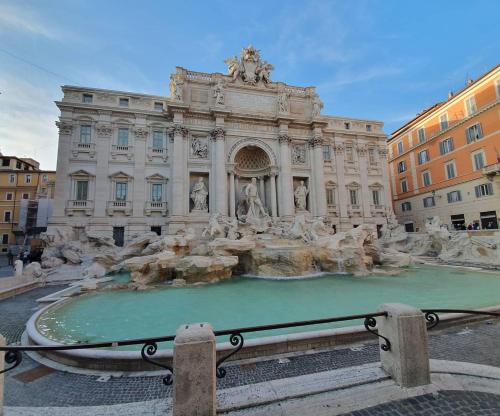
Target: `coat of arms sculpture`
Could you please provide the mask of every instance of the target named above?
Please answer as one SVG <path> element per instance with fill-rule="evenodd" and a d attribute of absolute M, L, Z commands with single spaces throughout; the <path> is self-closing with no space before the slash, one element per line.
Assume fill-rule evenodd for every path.
<path fill-rule="evenodd" d="M 236 56 L 229 58 L 224 61 L 228 66 L 228 75 L 232 77 L 232 82 L 239 78 L 244 82 L 251 85 L 256 85 L 260 80 L 265 84 L 271 83 L 270 73 L 274 68 L 272 65 L 265 61 L 261 60 L 260 55 L 260 51 L 256 49 L 251 45 L 242 49 L 240 59 Z"/>

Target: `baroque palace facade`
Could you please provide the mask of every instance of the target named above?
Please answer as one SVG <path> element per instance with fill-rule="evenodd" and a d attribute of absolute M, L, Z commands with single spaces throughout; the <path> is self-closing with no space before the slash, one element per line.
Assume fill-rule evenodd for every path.
<path fill-rule="evenodd" d="M 338 231 L 364 223 L 382 226 L 391 208 L 388 175 L 386 167 L 386 141 L 381 122 L 320 115 L 322 103 L 313 87 L 296 87 L 269 80 L 273 66 L 262 60 L 258 50 L 250 46 L 243 49 L 240 56 L 226 60 L 228 74 L 194 72 L 178 67 L 171 77 L 170 97 L 70 86 L 63 86 L 64 99 L 56 103 L 61 112 L 59 120 L 59 141 L 55 204 L 50 225 L 78 233 L 84 229 L 113 236 L 118 243 L 138 232 L 173 233 L 182 228 L 191 227 L 200 232 L 215 213 L 222 219 L 244 219 L 249 189 L 254 189 L 266 215 L 275 220 L 290 221 L 298 214 L 304 214 L 306 218 L 321 217 Z"/>
<path fill-rule="evenodd" d="M 455 93 L 450 93 L 447 100 L 434 105 L 420 114 L 393 133 L 388 143 L 389 163 L 394 210 L 399 221 L 405 225 L 407 231 L 421 230 L 427 219 L 436 216 L 451 229 L 463 229 L 471 225 L 476 229 L 499 229 L 500 222 L 500 64 L 474 81 L 469 81 L 466 87 Z"/>

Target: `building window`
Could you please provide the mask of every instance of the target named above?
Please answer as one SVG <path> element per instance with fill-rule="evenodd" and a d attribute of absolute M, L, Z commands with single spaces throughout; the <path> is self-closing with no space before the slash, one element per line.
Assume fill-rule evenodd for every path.
<path fill-rule="evenodd" d="M 473 165 L 475 171 L 479 170 L 483 168 L 485 164 L 484 159 L 484 154 L 482 150 L 472 153 L 473 159 Z"/>
<path fill-rule="evenodd" d="M 88 185 L 89 185 L 88 181 L 77 181 L 76 184 L 76 200 L 81 201 L 86 201 L 88 198 Z"/>
<path fill-rule="evenodd" d="M 447 129 L 448 127 L 448 118 L 447 113 L 445 113 L 440 116 L 440 129 L 443 130 Z"/>
<path fill-rule="evenodd" d="M 9 192 L 7 193 L 6 194 L 6 200 L 12 200 L 13 198 L 13 193 Z"/>
<path fill-rule="evenodd" d="M 430 207 L 435 206 L 435 201 L 434 196 L 430 196 L 423 199 L 423 203 L 424 207 Z"/>
<path fill-rule="evenodd" d="M 331 149 L 330 145 L 323 145 L 323 157 L 324 161 L 331 161 Z"/>
<path fill-rule="evenodd" d="M 118 140 L 117 142 L 118 146 L 128 146 L 129 136 L 129 129 L 127 128 L 119 128 L 118 131 Z"/>
<path fill-rule="evenodd" d="M 403 202 L 401 205 L 402 210 L 403 212 L 410 211 L 411 211 L 411 202 L 407 201 L 408 202 Z"/>
<path fill-rule="evenodd" d="M 371 124 L 367 124 L 366 127 L 366 131 L 368 132 L 372 132 L 372 126 Z"/>
<path fill-rule="evenodd" d="M 353 153 L 353 148 L 350 146 L 349 146 L 345 148 L 346 160 L 348 162 L 353 162 L 354 158 Z"/>
<path fill-rule="evenodd" d="M 400 185 L 401 183 L 401 191 L 404 193 L 408 192 L 408 184 L 406 179 L 402 179 L 404 180 L 401 180 Z"/>
<path fill-rule="evenodd" d="M 372 196 L 373 204 L 377 206 L 380 205 L 380 195 L 379 190 L 372 190 Z"/>
<path fill-rule="evenodd" d="M 3 167 L 7 167 L 10 166 L 10 160 L 9 158 L 6 158 L 2 159 L 2 165 Z"/>
<path fill-rule="evenodd" d="M 153 202 L 161 202 L 162 200 L 162 184 L 159 184 L 155 183 L 153 184 L 152 185 L 152 198 L 151 198 Z"/>
<path fill-rule="evenodd" d="M 417 130 L 419 144 L 421 144 L 425 142 L 425 132 L 424 128 L 421 128 Z"/>
<path fill-rule="evenodd" d="M 31 174 L 27 174 L 26 176 L 25 174 L 25 182 L 26 184 L 30 184 L 32 179 L 32 178 Z"/>
<path fill-rule="evenodd" d="M 456 177 L 455 166 L 455 164 L 453 160 L 452 162 L 446 163 L 445 166 L 446 173 L 447 179 L 451 179 Z"/>
<path fill-rule="evenodd" d="M 351 189 L 350 190 L 350 201 L 351 205 L 358 205 L 358 199 L 357 190 Z"/>
<path fill-rule="evenodd" d="M 455 191 L 454 191 L 447 193 L 447 197 L 448 203 L 452 203 L 461 201 L 461 194 L 459 190 Z"/>
<path fill-rule="evenodd" d="M 376 158 L 375 149 L 371 148 L 372 149 L 368 149 L 369 164 L 372 165 L 376 165 L 377 161 Z"/>
<path fill-rule="evenodd" d="M 84 125 L 80 126 L 80 143 L 85 144 L 87 144 L 91 142 L 91 126 L 89 125 Z"/>
<path fill-rule="evenodd" d="M 451 137 L 444 140 L 439 143 L 440 153 L 442 155 L 446 154 L 454 150 L 454 146 L 453 137 L 452 139 Z"/>
<path fill-rule="evenodd" d="M 335 197 L 334 188 L 326 188 L 326 195 L 327 205 L 335 205 Z"/>
<path fill-rule="evenodd" d="M 44 174 L 42 177 L 42 181 L 44 182 L 48 182 L 48 175 Z"/>
<path fill-rule="evenodd" d="M 426 170 L 427 171 L 422 172 L 422 178 L 424 186 L 430 186 L 431 184 L 431 179 L 430 172 Z"/>
<path fill-rule="evenodd" d="M 475 187 L 475 193 L 476 197 L 480 198 L 481 197 L 493 195 L 493 188 L 492 183 L 486 183 L 476 186 Z"/>
<path fill-rule="evenodd" d="M 420 165 L 429 161 L 429 152 L 427 149 L 418 153 L 418 162 Z"/>
<path fill-rule="evenodd" d="M 402 154 L 404 150 L 403 148 L 403 144 L 404 143 L 400 142 L 397 144 L 398 154 Z"/>
<path fill-rule="evenodd" d="M 16 177 L 14 174 L 10 174 L 12 175 L 9 175 L 9 183 L 15 183 Z"/>
<path fill-rule="evenodd" d="M 128 183 L 126 182 L 117 182 L 116 185 L 115 196 L 115 200 L 118 201 L 126 201 L 127 199 L 127 193 Z"/>
<path fill-rule="evenodd" d="M 352 127 L 351 126 L 350 122 L 344 122 L 344 126 L 346 130 L 348 130 Z"/>
<path fill-rule="evenodd" d="M 2 244 L 6 245 L 7 243 L 8 245 L 9 236 L 8 234 L 2 234 Z"/>
<path fill-rule="evenodd" d="M 154 110 L 157 111 L 162 112 L 163 110 L 163 103 L 161 102 L 155 102 L 154 105 Z"/>
<path fill-rule="evenodd" d="M 29 193 L 23 193 L 22 195 L 22 199 L 29 199 Z"/>
<path fill-rule="evenodd" d="M 163 139 L 163 132 L 161 131 L 153 131 L 153 149 L 163 149 L 164 145 L 163 144 L 164 137 Z"/>
<path fill-rule="evenodd" d="M 469 144 L 473 142 L 482 138 L 483 136 L 482 128 L 480 123 L 471 126 L 466 129 L 466 133 L 467 143 Z"/>
<path fill-rule="evenodd" d="M 403 160 L 403 161 L 398 162 L 398 173 L 401 173 L 406 171 L 407 169 L 406 165 L 406 161 Z"/>
<path fill-rule="evenodd" d="M 4 214 L 4 222 L 11 222 L 11 211 L 5 211 Z"/>
<path fill-rule="evenodd" d="M 22 167 L 22 163 L 19 161 L 17 161 L 16 164 L 16 169 L 21 169 Z"/>
<path fill-rule="evenodd" d="M 477 112 L 477 108 L 474 96 L 473 96 L 471 97 L 470 97 L 465 100 L 467 115 L 469 116 L 474 114 Z"/>
<path fill-rule="evenodd" d="M 83 94 L 82 98 L 82 102 L 84 103 L 91 104 L 93 101 L 93 95 L 91 94 Z"/>
<path fill-rule="evenodd" d="M 122 107 L 129 107 L 129 99 L 127 98 L 120 98 L 119 101 L 119 106 Z"/>

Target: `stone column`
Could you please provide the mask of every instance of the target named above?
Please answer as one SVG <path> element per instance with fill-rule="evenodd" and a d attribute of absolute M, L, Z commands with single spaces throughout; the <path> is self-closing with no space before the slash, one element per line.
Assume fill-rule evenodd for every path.
<path fill-rule="evenodd" d="M 260 178 L 259 176 L 260 192 L 260 198 L 263 205 L 266 206 L 265 189 L 264 182 L 264 178 L 262 175 Z"/>
<path fill-rule="evenodd" d="M 426 322 L 423 314 L 420 310 L 408 305 L 394 303 L 380 305 L 378 309 L 388 313 L 387 317 L 377 317 L 377 325 L 379 334 L 389 339 L 391 346 L 389 351 L 380 350 L 380 355 L 382 367 L 401 387 L 408 388 L 430 384 L 430 373 Z M 381 346 L 385 340 L 380 339 Z"/>
<path fill-rule="evenodd" d="M 218 127 L 212 131 L 212 138 L 215 142 L 215 158 L 216 162 L 215 169 L 215 195 L 216 201 L 215 208 L 216 212 L 224 216 L 227 216 L 227 176 L 225 158 L 225 132 L 223 128 Z"/>
<path fill-rule="evenodd" d="M 372 217 L 371 213 L 372 197 L 370 190 L 368 186 L 368 173 L 367 154 L 367 150 L 364 146 L 360 146 L 357 150 L 358 156 L 360 176 L 361 188 L 361 200 L 359 205 L 361 205 L 363 209 L 363 218 L 366 219 L 368 218 L 370 223 Z"/>
<path fill-rule="evenodd" d="M 275 218 L 277 217 L 277 212 L 276 193 L 276 182 L 275 184 L 276 178 L 276 174 L 275 172 L 271 172 L 270 177 L 271 197 L 271 207 L 272 217 Z"/>
<path fill-rule="evenodd" d="M 335 157 L 336 171 L 338 187 L 338 201 L 335 202 L 339 210 L 340 221 L 340 225 L 343 223 L 342 219 L 347 219 L 348 215 L 347 209 L 348 199 L 345 180 L 344 153 L 344 147 L 341 143 L 336 143 L 334 147 L 335 149 Z"/>
<path fill-rule="evenodd" d="M 114 198 L 110 194 L 110 180 L 109 176 L 110 172 L 109 166 L 110 152 L 112 144 L 113 132 L 113 128 L 110 123 L 111 115 L 107 113 L 99 114 L 100 120 L 95 129 L 96 131 L 96 141 L 95 145 L 96 155 L 95 190 L 94 194 L 90 193 L 91 197 L 94 201 L 94 217 L 98 217 L 102 218 L 106 216 L 107 201 Z"/>
<path fill-rule="evenodd" d="M 148 198 L 148 196 L 145 192 L 145 180 L 146 146 L 148 131 L 145 126 L 141 127 L 134 128 L 134 169 L 133 177 L 134 175 L 133 185 L 132 204 L 133 216 L 136 217 L 143 218 L 144 214 L 145 202 Z"/>
<path fill-rule="evenodd" d="M 291 167 L 290 144 L 291 140 L 287 133 L 281 133 L 278 137 L 280 145 L 280 164 L 281 162 L 279 180 L 280 217 L 284 217 L 285 220 L 291 220 L 295 213 L 293 195 L 293 181 Z"/>
<path fill-rule="evenodd" d="M 230 180 L 229 184 L 230 188 L 229 195 L 230 201 L 230 214 L 231 218 L 236 216 L 235 197 L 235 176 L 234 171 L 230 171 Z"/>
<path fill-rule="evenodd" d="M 57 158 L 56 181 L 57 185 L 55 190 L 53 214 L 53 218 L 60 217 L 59 219 L 65 218 L 66 201 L 74 198 L 69 192 L 71 178 L 68 176 L 73 133 L 74 129 L 72 123 L 65 121 L 61 121 L 56 123 L 59 130 L 58 153 Z"/>
<path fill-rule="evenodd" d="M 313 191 L 314 189 L 315 208 L 313 215 L 316 217 L 322 217 L 326 216 L 327 212 L 326 195 L 323 164 L 324 166 L 322 144 L 323 146 L 322 133 L 320 128 L 316 127 L 314 131 L 314 137 L 309 142 L 310 147 L 312 148 L 314 165 L 312 167 L 312 178 L 314 182 Z"/>
<path fill-rule="evenodd" d="M 385 148 L 379 148 L 378 152 L 379 156 L 379 162 L 381 166 L 382 174 L 384 198 L 384 202 L 386 210 L 386 212 L 392 211 L 392 203 L 391 192 L 390 188 L 391 188 L 388 177 L 387 151 Z"/>
<path fill-rule="evenodd" d="M 185 198 L 187 198 L 187 192 L 185 192 L 185 180 L 184 173 L 186 170 L 187 159 L 184 158 L 184 141 L 188 134 L 187 129 L 180 124 L 176 124 L 169 132 L 173 140 L 172 174 L 172 178 L 171 213 L 173 217 L 178 217 L 186 215 L 185 208 Z M 173 114 L 177 115 L 178 113 Z"/>
<path fill-rule="evenodd" d="M 174 347 L 173 367 L 174 371 L 173 396 L 173 416 L 216 416 L 216 343 L 212 328 L 209 323 L 197 323 L 199 324 L 182 325 L 176 332 Z"/>

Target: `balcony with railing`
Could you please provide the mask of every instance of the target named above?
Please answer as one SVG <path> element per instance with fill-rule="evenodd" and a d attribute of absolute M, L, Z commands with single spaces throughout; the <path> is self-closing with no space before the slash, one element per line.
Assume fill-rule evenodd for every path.
<path fill-rule="evenodd" d="M 77 213 L 82 213 L 82 212 L 86 215 L 90 216 L 93 214 L 94 206 L 94 201 L 90 200 L 68 200 L 66 204 L 66 215 L 71 216 Z"/>
<path fill-rule="evenodd" d="M 350 204 L 346 207 L 348 208 L 348 213 L 350 217 L 355 216 L 362 216 L 362 209 L 361 205 L 355 204 Z"/>
<path fill-rule="evenodd" d="M 132 202 L 130 201 L 115 200 L 113 201 L 108 201 L 107 204 L 107 214 L 111 216 L 118 212 L 124 213 L 126 216 L 132 215 Z"/>
<path fill-rule="evenodd" d="M 371 212 L 373 216 L 383 216 L 385 212 L 385 207 L 384 205 L 376 204 L 378 205 L 373 204 L 369 207 L 371 208 Z"/>
<path fill-rule="evenodd" d="M 168 159 L 168 152 L 166 148 L 164 148 L 148 147 L 147 157 L 149 161 L 154 161 L 152 160 L 157 159 L 161 158 L 165 163 Z"/>
<path fill-rule="evenodd" d="M 111 154 L 112 158 L 115 159 L 117 155 L 118 156 L 126 156 L 129 160 L 133 158 L 133 146 L 129 145 L 112 145 Z"/>
<path fill-rule="evenodd" d="M 497 162 L 497 163 L 486 166 L 482 169 L 483 176 L 484 175 L 488 177 L 492 177 L 498 175 L 500 175 L 500 161 Z"/>
<path fill-rule="evenodd" d="M 77 158 L 81 155 L 86 155 L 91 158 L 95 158 L 95 143 L 89 143 L 73 142 L 71 150 L 73 157 Z"/>
<path fill-rule="evenodd" d="M 153 214 L 154 213 L 159 213 L 163 216 L 167 216 L 168 210 L 167 202 L 161 201 L 146 201 L 145 206 L 145 215 L 149 216 Z"/>

